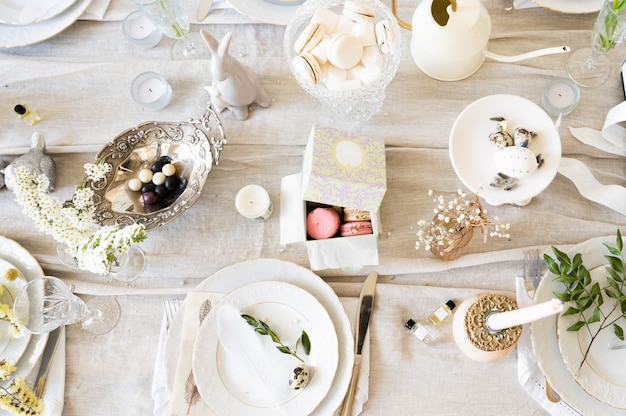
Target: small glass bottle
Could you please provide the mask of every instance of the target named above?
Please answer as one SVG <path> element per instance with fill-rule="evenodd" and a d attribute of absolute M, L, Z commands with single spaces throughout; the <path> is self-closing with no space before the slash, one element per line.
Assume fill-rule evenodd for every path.
<path fill-rule="evenodd" d="M 30 108 L 24 104 L 19 104 L 14 107 L 14 110 L 23 121 L 32 126 L 41 120 L 36 111 Z"/>
<path fill-rule="evenodd" d="M 452 312 L 456 305 L 453 300 L 449 300 L 444 304 L 443 304 L 436 309 L 428 318 L 428 322 L 434 326 L 438 326 L 448 317 L 452 314 Z"/>
<path fill-rule="evenodd" d="M 415 337 L 426 344 L 428 344 L 435 340 L 437 337 L 436 331 L 431 326 L 430 328 L 418 322 L 416 322 L 412 319 L 410 319 L 406 322 L 405 327 L 409 329 Z"/>

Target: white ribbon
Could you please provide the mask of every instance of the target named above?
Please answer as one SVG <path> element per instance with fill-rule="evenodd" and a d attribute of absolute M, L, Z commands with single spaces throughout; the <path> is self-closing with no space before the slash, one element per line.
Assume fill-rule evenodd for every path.
<path fill-rule="evenodd" d="M 558 171 L 573 182 L 582 196 L 588 199 L 606 206 L 626 216 L 626 188 L 614 184 L 604 185 L 597 181 L 587 166 L 578 160 L 567 158 L 562 158 Z M 570 128 L 572 135 L 583 143 L 597 148 L 605 152 L 622 156 L 626 156 L 626 129 L 619 124 L 626 121 L 626 102 L 623 102 L 609 110 L 602 131 L 586 128 Z"/>

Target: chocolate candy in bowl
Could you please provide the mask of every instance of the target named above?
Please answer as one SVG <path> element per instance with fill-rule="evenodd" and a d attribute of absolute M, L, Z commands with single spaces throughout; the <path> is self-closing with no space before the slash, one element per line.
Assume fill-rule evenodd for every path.
<path fill-rule="evenodd" d="M 136 223 L 144 225 L 147 231 L 165 224 L 176 218 L 197 201 L 213 164 L 218 164 L 220 153 L 227 142 L 220 119 L 212 108 L 208 107 L 207 112 L 198 119 L 193 119 L 183 122 L 166 122 L 152 121 L 143 123 L 121 133 L 104 147 L 95 158 L 111 164 L 112 168 L 102 180 L 95 182 L 87 181 L 86 185 L 94 191 L 94 204 L 96 208 L 96 221 L 102 225 L 126 225 Z"/>

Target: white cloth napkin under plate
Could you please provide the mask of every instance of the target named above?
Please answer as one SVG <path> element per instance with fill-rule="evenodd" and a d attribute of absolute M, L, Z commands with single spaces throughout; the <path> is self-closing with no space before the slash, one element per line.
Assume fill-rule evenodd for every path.
<path fill-rule="evenodd" d="M 555 403 L 550 401 L 546 395 L 545 377 L 540 370 L 533 352 L 530 336 L 530 329 L 529 324 L 525 324 L 517 344 L 518 364 L 518 379 L 523 388 L 547 411 L 553 416 L 579 416 L 579 414 L 566 403 L 562 399 Z M 530 306 L 532 302 L 525 288 L 525 282 L 523 277 L 516 277 L 516 301 L 519 308 Z"/>
<path fill-rule="evenodd" d="M 102 20 L 112 0 L 93 0 L 87 8 L 79 18 L 79 20 Z"/>
<path fill-rule="evenodd" d="M 223 295 L 200 292 L 190 292 L 185 301 L 185 324 L 183 330 L 181 349 L 181 354 L 178 359 L 177 369 L 174 382 L 174 390 L 171 395 L 167 387 L 164 365 L 164 345 L 167 332 L 164 319 L 159 341 L 152 388 L 152 395 L 155 401 L 154 412 L 155 416 L 176 415 L 180 414 L 187 415 L 202 415 L 211 414 L 209 408 L 202 400 L 194 401 L 193 405 L 189 406 L 189 399 L 193 390 L 190 386 L 188 377 L 191 372 L 191 358 L 195 337 L 199 328 L 199 313 L 200 307 L 204 300 L 209 298 L 214 306 Z M 353 416 L 360 414 L 368 396 L 369 382 L 369 333 L 363 349 L 363 361 L 353 406 Z M 353 326 L 358 304 L 358 298 L 342 298 L 341 300 Z M 340 412 L 340 407 L 336 413 Z"/>

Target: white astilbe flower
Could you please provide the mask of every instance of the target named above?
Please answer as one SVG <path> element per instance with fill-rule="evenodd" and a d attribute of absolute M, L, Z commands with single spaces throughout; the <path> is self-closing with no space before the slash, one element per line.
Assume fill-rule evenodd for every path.
<path fill-rule="evenodd" d="M 28 216 L 32 219 L 39 230 L 51 236 L 58 242 L 67 246 L 66 252 L 75 259 L 79 268 L 97 274 L 106 274 L 116 257 L 128 250 L 132 243 L 143 241 L 146 237 L 144 225 L 133 224 L 121 228 L 114 226 L 101 226 L 95 222 L 95 208 L 93 204 L 93 193 L 91 189 L 81 187 L 76 190 L 72 200 L 72 206 L 64 207 L 60 201 L 47 193 L 49 179 L 43 174 L 36 176 L 24 166 L 18 166 L 15 170 L 15 178 L 13 188 L 17 201 Z M 87 179 L 100 180 L 112 167 L 105 163 L 88 164 L 84 165 Z"/>

